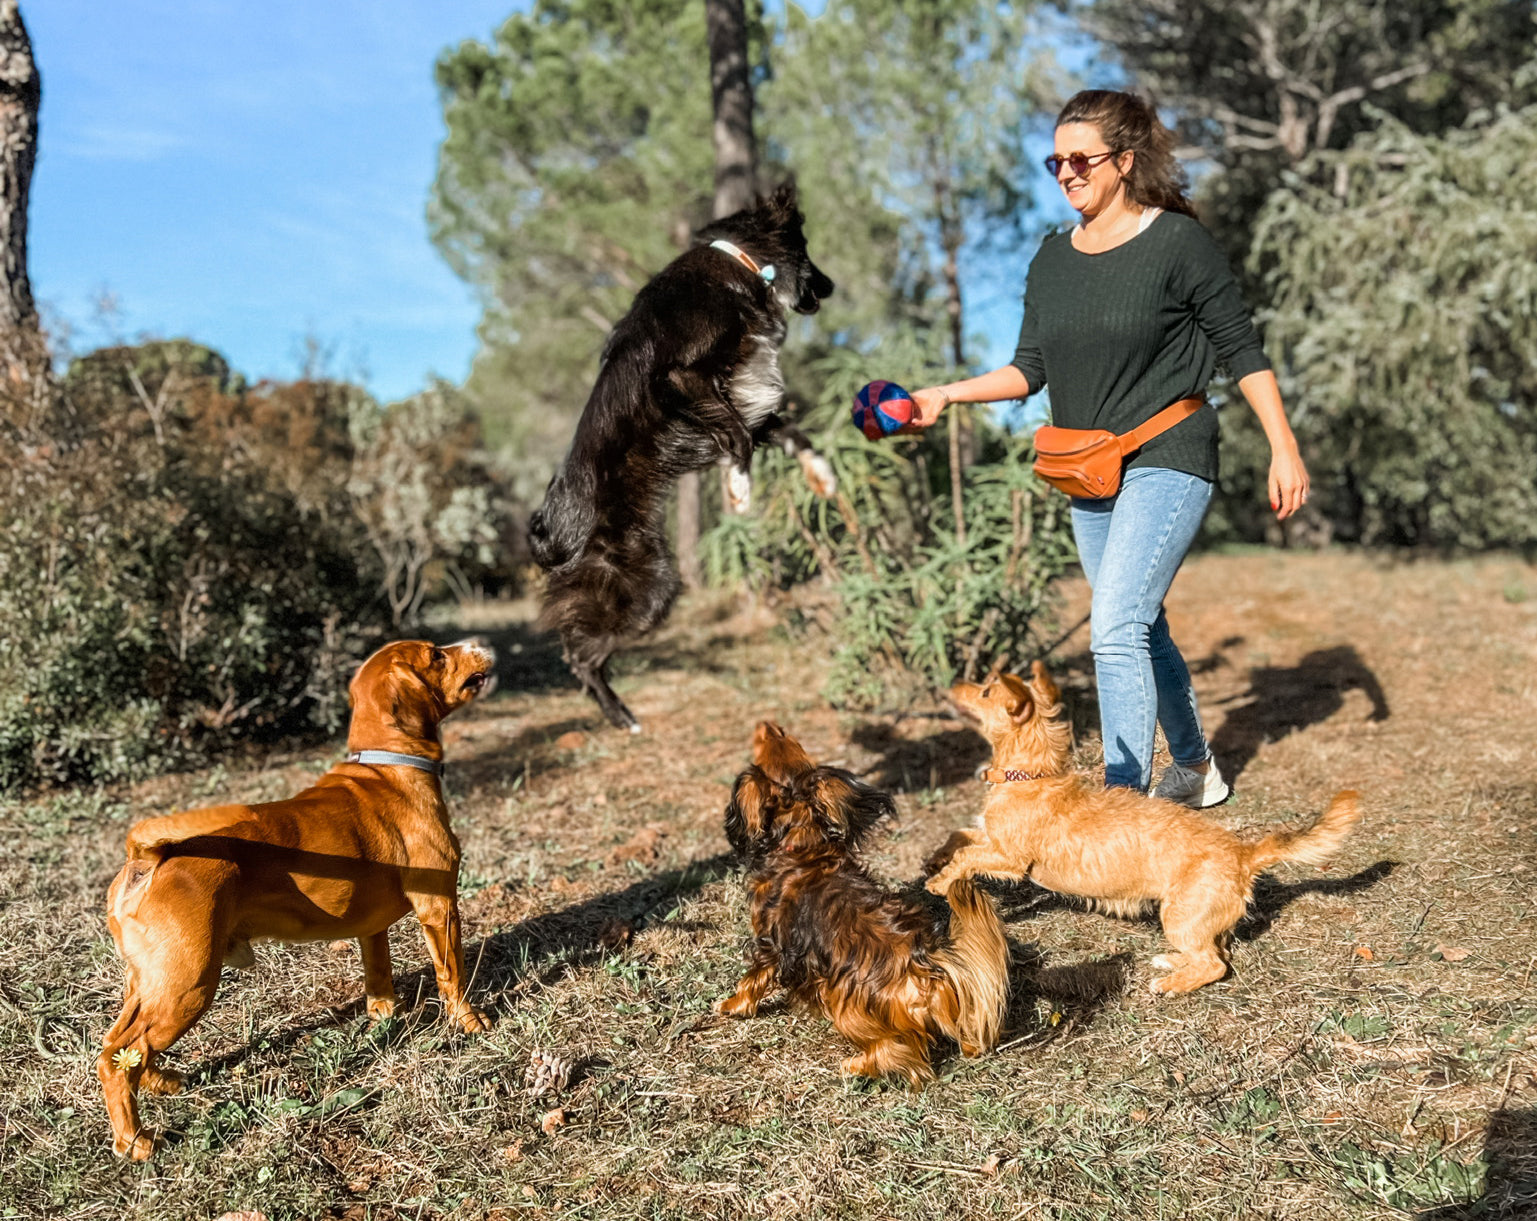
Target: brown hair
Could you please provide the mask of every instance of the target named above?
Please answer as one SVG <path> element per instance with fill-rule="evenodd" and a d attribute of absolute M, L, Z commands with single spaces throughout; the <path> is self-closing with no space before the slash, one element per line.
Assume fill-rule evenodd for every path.
<path fill-rule="evenodd" d="M 1118 154 L 1129 150 L 1135 154 L 1130 172 L 1126 175 L 1124 185 L 1129 202 L 1145 207 L 1156 207 L 1193 216 L 1195 211 L 1187 196 L 1188 183 L 1182 165 L 1173 157 L 1174 135 L 1160 120 L 1152 104 L 1134 94 L 1109 90 L 1083 90 L 1071 97 L 1057 116 L 1057 126 L 1075 122 L 1094 125 L 1110 149 Z"/>

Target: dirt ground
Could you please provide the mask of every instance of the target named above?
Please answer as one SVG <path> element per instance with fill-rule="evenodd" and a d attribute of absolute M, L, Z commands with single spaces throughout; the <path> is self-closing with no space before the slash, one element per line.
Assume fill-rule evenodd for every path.
<path fill-rule="evenodd" d="M 518 608 L 483 607 L 459 625 L 488 633 L 503 651 L 500 692 L 447 724 L 448 788 L 465 854 L 461 890 L 474 997 L 496 1020 L 489 1036 L 464 1037 L 442 1023 L 418 930 L 405 921 L 392 934 L 402 1015 L 371 1028 L 363 1015 L 354 945 L 261 946 L 254 971 L 226 974 L 216 1005 L 169 1057 L 190 1074 L 183 1095 L 144 1103 L 170 1142 L 144 1167 L 115 1161 L 93 1069 L 95 1046 L 115 1014 L 122 973 L 102 921 L 103 897 L 132 819 L 216 801 L 273 799 L 300 788 L 336 760 L 340 747 L 267 756 L 117 791 L 68 792 L 0 806 L 0 1046 L 10 1068 L 0 1089 L 0 1217 L 208 1218 L 249 1209 L 271 1218 L 698 1217 L 1493 1217 L 1537 1217 L 1537 567 L 1512 559 L 1407 563 L 1354 554 L 1258 552 L 1198 556 L 1184 568 L 1167 605 L 1235 799 L 1213 814 L 1232 827 L 1304 818 L 1344 786 L 1361 790 L 1364 822 L 1330 870 L 1284 865 L 1260 885 L 1226 980 L 1186 998 L 1155 998 L 1146 987 L 1161 939 L 1156 923 L 1117 921 L 1028 886 L 995 886 L 1013 944 L 1015 989 L 1003 1046 L 975 1062 L 942 1052 L 939 1081 L 922 1093 L 841 1081 L 836 1066 L 850 1050 L 823 1021 L 772 1007 L 750 1022 L 714 1018 L 709 1003 L 732 989 L 745 949 L 746 901 L 721 833 L 721 811 L 759 717 L 781 720 L 819 760 L 843 764 L 896 794 L 899 817 L 870 855 L 892 887 L 916 887 L 922 858 L 981 807 L 982 740 L 932 706 L 860 715 L 828 708 L 820 693 L 824 643 L 790 637 L 766 610 L 700 599 L 621 664 L 616 686 L 646 727 L 638 737 L 607 729 Z M 1089 769 L 1098 753 L 1082 583 L 1068 582 L 1059 618 L 1066 635 L 1052 655 Z M 523 1072 L 534 1049 L 571 1059 L 575 1076 L 558 1096 L 530 1097 Z"/>

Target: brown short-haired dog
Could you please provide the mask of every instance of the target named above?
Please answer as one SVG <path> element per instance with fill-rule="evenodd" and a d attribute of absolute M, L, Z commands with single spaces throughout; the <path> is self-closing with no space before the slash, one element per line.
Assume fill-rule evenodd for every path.
<path fill-rule="evenodd" d="M 1228 967 L 1228 940 L 1249 902 L 1255 877 L 1269 866 L 1287 860 L 1321 865 L 1331 857 L 1359 815 L 1357 793 L 1342 790 L 1312 826 L 1243 839 L 1180 805 L 1121 788 L 1104 789 L 1070 770 L 1070 728 L 1060 717 L 1060 693 L 1041 661 L 1035 662 L 1029 683 L 1013 674 L 991 676 L 983 684 L 960 683 L 950 691 L 951 701 L 978 726 L 993 748 L 990 789 L 978 829 L 957 831 L 931 861 L 930 891 L 943 894 L 956 882 L 976 875 L 1031 880 L 1048 889 L 1093 900 L 1099 908 L 1120 916 L 1137 915 L 1155 903 L 1174 953 L 1154 958 L 1154 967 L 1170 972 L 1152 981 L 1153 992 L 1182 994 L 1224 977 Z"/>
<path fill-rule="evenodd" d="M 200 1017 L 214 999 L 222 963 L 251 965 L 251 940 L 359 939 L 369 1015 L 379 1018 L 394 1012 L 395 999 L 388 942 L 389 926 L 413 910 L 420 922 L 448 1014 L 470 1033 L 487 1029 L 487 1020 L 467 1001 L 457 902 L 459 844 L 451 829 L 440 783 L 443 752 L 437 729 L 441 720 L 492 686 L 493 651 L 474 640 L 439 648 L 421 640 L 387 644 L 364 663 L 351 683 L 350 757 L 291 800 L 208 808 L 140 821 L 127 832 L 127 861 L 108 889 L 107 923 L 128 970 L 123 1010 L 105 1039 L 96 1068 L 104 1089 L 117 1153 L 139 1161 L 152 1155 L 156 1134 L 139 1126 L 136 1092 L 175 1093 L 181 1078 L 156 1068 L 154 1060 Z"/>
<path fill-rule="evenodd" d="M 754 736 L 754 765 L 737 779 L 725 817 L 728 840 L 748 864 L 754 941 L 749 966 L 733 995 L 714 1006 L 719 1013 L 751 1017 L 768 993 L 783 986 L 795 1002 L 825 1015 L 861 1052 L 842 1063 L 844 1073 L 864 1076 L 901 1075 L 915 1086 L 932 1077 L 929 1046 L 940 1035 L 956 1040 L 965 1056 L 977 1055 L 996 1045 L 1007 1001 L 1007 942 L 992 900 L 965 881 L 947 893 L 952 912 L 949 934 L 939 933 L 926 907 L 885 890 L 858 861 L 861 841 L 874 824 L 893 811 L 892 799 L 838 768 L 815 766 L 798 743 L 774 723 L 760 722 Z"/>

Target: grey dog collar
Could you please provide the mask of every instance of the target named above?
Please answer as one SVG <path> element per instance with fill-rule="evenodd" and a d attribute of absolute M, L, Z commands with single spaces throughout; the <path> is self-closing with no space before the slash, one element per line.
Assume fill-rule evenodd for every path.
<path fill-rule="evenodd" d="M 411 767 L 428 772 L 433 775 L 441 777 L 444 771 L 443 763 L 425 757 L 380 750 L 363 750 L 348 755 L 344 761 L 370 765 L 390 765 Z"/>

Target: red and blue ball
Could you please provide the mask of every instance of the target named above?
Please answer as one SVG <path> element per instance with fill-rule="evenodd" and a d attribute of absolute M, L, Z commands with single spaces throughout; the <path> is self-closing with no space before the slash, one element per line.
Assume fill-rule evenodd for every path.
<path fill-rule="evenodd" d="M 876 379 L 862 387 L 855 395 L 852 416 L 854 424 L 871 440 L 878 440 L 898 432 L 915 418 L 915 406 L 910 394 L 897 383 Z"/>

